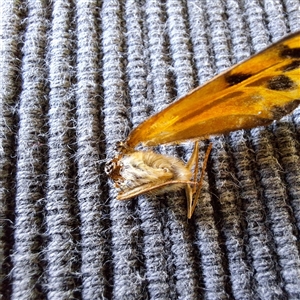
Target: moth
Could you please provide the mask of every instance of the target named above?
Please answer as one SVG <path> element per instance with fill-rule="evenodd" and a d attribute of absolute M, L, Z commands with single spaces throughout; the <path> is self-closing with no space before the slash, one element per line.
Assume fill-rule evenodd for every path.
<path fill-rule="evenodd" d="M 198 141 L 214 135 L 226 134 L 232 131 L 242 129 L 248 129 L 259 126 L 265 126 L 279 119 L 293 111 L 300 104 L 300 31 L 288 36 L 255 55 L 220 74 L 202 86 L 196 88 L 158 113 L 152 116 L 133 129 L 125 141 L 118 144 L 117 152 L 114 158 L 106 164 L 106 172 L 114 182 L 114 185 L 118 192 L 117 200 L 125 200 L 144 193 L 158 194 L 176 190 L 185 187 L 187 200 L 187 217 L 191 219 L 199 198 L 204 171 L 211 146 L 210 144 L 204 160 L 200 180 L 198 180 Z M 149 147 L 170 143 L 178 143 L 187 140 L 196 141 L 193 153 L 186 164 L 177 158 L 160 154 L 153 151 L 136 151 L 135 147 L 140 144 Z"/>

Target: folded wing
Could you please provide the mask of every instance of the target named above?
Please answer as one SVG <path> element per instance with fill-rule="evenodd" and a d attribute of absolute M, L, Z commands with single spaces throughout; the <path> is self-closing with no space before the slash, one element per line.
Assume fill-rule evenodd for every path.
<path fill-rule="evenodd" d="M 297 32 L 278 42 L 247 60 L 235 66 L 211 80 L 204 85 L 193 90 L 188 94 L 173 103 L 160 112 L 154 115 L 139 125 L 130 133 L 126 142 L 128 146 L 133 148 L 140 143 L 149 146 L 182 141 L 192 139 L 200 139 L 213 135 L 227 133 L 234 130 L 250 128 L 269 124 L 294 110 L 300 104 L 300 32 Z"/>

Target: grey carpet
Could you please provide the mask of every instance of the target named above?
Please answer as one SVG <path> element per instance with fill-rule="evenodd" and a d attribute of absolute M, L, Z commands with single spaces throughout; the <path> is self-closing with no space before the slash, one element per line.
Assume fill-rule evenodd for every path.
<path fill-rule="evenodd" d="M 225 69 L 267 46 L 289 33 L 300 29 L 299 0 L 170 0 L 114 1 L 80 0 L 26 1 L 2 0 L 0 11 L 0 114 L 0 218 L 0 291 L 2 299 L 300 299 L 300 156 L 300 108 L 296 109 L 293 114 L 269 126 L 236 132 L 211 139 L 213 146 L 200 202 L 192 219 L 187 222 L 184 192 L 170 193 L 158 197 L 142 196 L 123 202 L 115 200 L 116 193 L 104 172 L 104 160 L 112 157 L 115 143 L 125 139 L 130 130 L 152 114 Z M 187 160 L 191 152 L 191 144 L 161 147 L 157 151 L 172 154 Z M 208 140 L 201 143 L 201 159 Z"/>

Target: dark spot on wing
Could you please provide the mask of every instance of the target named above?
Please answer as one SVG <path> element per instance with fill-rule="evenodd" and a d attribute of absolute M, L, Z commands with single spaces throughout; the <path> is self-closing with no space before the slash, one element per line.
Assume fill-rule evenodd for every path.
<path fill-rule="evenodd" d="M 285 72 L 291 71 L 296 69 L 300 68 L 300 60 L 296 60 L 287 65 L 281 68 L 282 71 Z"/>
<path fill-rule="evenodd" d="M 286 58 L 300 58 L 300 48 L 290 48 L 286 46 L 285 46 L 283 50 L 280 52 L 280 56 Z"/>
<path fill-rule="evenodd" d="M 252 74 L 240 73 L 236 74 L 233 74 L 225 77 L 226 81 L 229 85 L 230 86 L 236 85 L 237 84 L 247 79 L 252 76 Z"/>
<path fill-rule="evenodd" d="M 274 120 L 278 120 L 285 116 L 286 115 L 290 113 L 299 106 L 300 102 L 300 99 L 296 99 L 288 103 L 284 106 L 275 106 L 272 108 L 272 112 Z"/>
<path fill-rule="evenodd" d="M 283 91 L 288 90 L 294 89 L 296 86 L 296 84 L 287 76 L 283 75 L 279 75 L 271 78 L 267 83 L 267 88 L 271 90 Z"/>

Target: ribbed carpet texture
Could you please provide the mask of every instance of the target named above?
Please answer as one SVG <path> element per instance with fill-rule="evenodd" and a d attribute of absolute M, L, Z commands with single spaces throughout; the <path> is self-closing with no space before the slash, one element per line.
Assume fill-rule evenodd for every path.
<path fill-rule="evenodd" d="M 184 190 L 156 196 L 142 195 L 127 201 L 116 201 L 117 193 L 104 171 L 105 162 L 113 157 L 116 143 L 125 140 L 131 129 L 195 87 L 202 84 L 234 64 L 247 58 L 292 32 L 300 30 L 300 0 L 144 0 L 140 1 L 94 0 L 23 0 L 3 0 L 0 4 L 0 106 L 0 219 L 0 299 L 300 299 L 300 108 L 270 126 L 238 131 L 200 141 L 200 167 L 209 141 L 213 145 L 199 202 L 192 219 L 188 220 Z M 155 151 L 175 156 L 187 161 L 191 154 L 193 143 L 186 142 L 182 144 L 155 147 Z"/>

